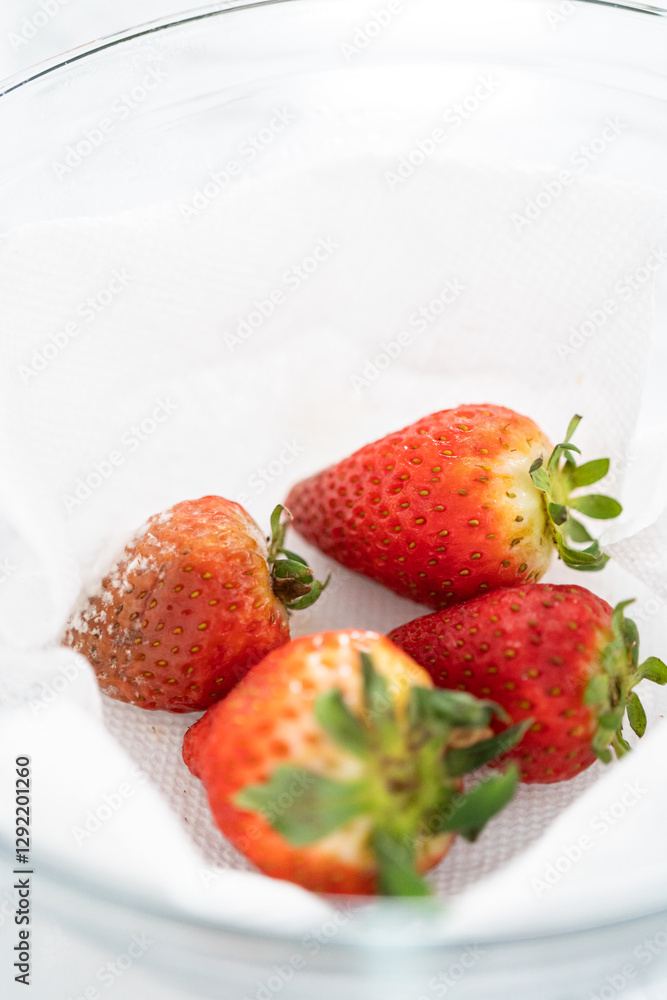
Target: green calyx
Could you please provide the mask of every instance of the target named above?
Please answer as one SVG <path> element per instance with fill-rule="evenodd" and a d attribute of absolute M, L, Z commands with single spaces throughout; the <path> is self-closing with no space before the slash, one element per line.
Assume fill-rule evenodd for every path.
<path fill-rule="evenodd" d="M 633 687 L 642 680 L 647 679 L 661 685 L 667 683 L 667 665 L 655 657 L 650 657 L 639 665 L 639 636 L 635 623 L 624 615 L 625 608 L 634 601 L 628 600 L 618 604 L 614 611 L 611 625 L 614 638 L 602 649 L 601 660 L 604 671 L 593 676 L 588 683 L 583 701 L 596 711 L 598 724 L 592 743 L 592 749 L 600 760 L 608 764 L 612 760 L 611 746 L 619 758 L 631 749 L 621 733 L 626 709 L 630 726 L 639 737 L 643 736 L 646 728 L 646 714 L 640 699 Z"/>
<path fill-rule="evenodd" d="M 578 466 L 573 456 L 581 451 L 569 441 L 583 418 L 576 414 L 568 426 L 565 440 L 555 446 L 546 464 L 542 456 L 531 464 L 530 473 L 533 483 L 543 494 L 550 528 L 561 559 L 571 568 L 588 571 L 596 571 L 603 568 L 609 557 L 601 552 L 598 542 L 592 538 L 583 524 L 572 515 L 573 510 L 591 518 L 608 519 L 618 516 L 623 509 L 616 499 L 599 494 L 571 495 L 580 488 L 594 484 L 606 476 L 609 469 L 609 459 L 597 459 Z M 575 548 L 571 543 L 592 543 L 583 548 Z"/>
<path fill-rule="evenodd" d="M 272 589 L 275 595 L 286 607 L 290 611 L 305 609 L 315 603 L 329 582 L 329 576 L 325 582 L 316 581 L 312 572 L 302 557 L 284 548 L 284 542 L 288 523 L 291 518 L 289 511 L 282 505 L 277 505 L 272 512 L 270 523 L 271 527 L 271 536 L 268 540 L 269 546 L 268 562 L 271 570 Z M 287 515 L 287 521 L 283 521 L 283 514 Z"/>
<path fill-rule="evenodd" d="M 487 730 L 494 716 L 506 718 L 499 706 L 464 693 L 412 686 L 406 711 L 397 713 L 390 683 L 375 670 L 370 655 L 362 651 L 363 709 L 358 716 L 351 711 L 337 687 L 318 695 L 313 709 L 318 723 L 333 741 L 359 763 L 357 779 L 339 781 L 298 766 L 279 766 L 265 784 L 249 786 L 236 795 L 235 804 L 246 810 L 260 812 L 278 833 L 295 846 L 310 846 L 357 817 L 369 819 L 368 843 L 377 864 L 379 890 L 383 895 L 423 896 L 431 893 L 416 869 L 419 845 L 442 834 L 456 832 L 473 841 L 488 821 L 512 799 L 518 780 L 518 771 L 513 765 L 504 773 L 490 776 L 465 794 L 460 789 L 460 777 L 511 749 L 522 737 L 532 720 L 471 745 L 474 731 Z"/>

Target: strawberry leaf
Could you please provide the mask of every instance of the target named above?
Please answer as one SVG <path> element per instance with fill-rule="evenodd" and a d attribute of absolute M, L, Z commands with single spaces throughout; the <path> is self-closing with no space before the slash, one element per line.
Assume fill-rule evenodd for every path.
<path fill-rule="evenodd" d="M 278 504 L 273 510 L 270 519 L 271 537 L 270 541 L 269 558 L 270 561 L 274 560 L 281 551 L 286 532 L 286 525 L 282 523 L 282 516 L 284 512 L 291 520 L 291 515 L 282 504 Z"/>
<path fill-rule="evenodd" d="M 274 576 L 278 578 L 283 579 L 290 577 L 294 577 L 309 583 L 313 580 L 312 574 L 309 568 L 301 561 L 286 558 L 278 560 L 274 563 Z"/>
<path fill-rule="evenodd" d="M 308 591 L 305 595 L 286 604 L 289 611 L 298 610 L 302 610 L 313 605 L 327 586 L 330 580 L 330 574 L 324 582 L 314 581 L 311 583 L 308 582 Z"/>
<path fill-rule="evenodd" d="M 565 439 L 568 443 L 581 422 L 583 418 L 581 415 L 576 414 L 571 420 L 567 429 Z"/>
<path fill-rule="evenodd" d="M 267 559 L 271 573 L 272 590 L 277 598 L 284 604 L 288 611 L 301 610 L 311 606 L 319 597 L 329 582 L 329 577 L 323 583 L 314 579 L 313 573 L 303 558 L 283 547 L 288 523 L 282 520 L 285 514 L 288 522 L 292 515 L 281 503 L 274 508 L 270 517 L 271 532 Z"/>
<path fill-rule="evenodd" d="M 455 777 L 462 776 L 475 770 L 505 753 L 514 747 L 523 737 L 535 721 L 531 718 L 506 730 L 498 735 L 465 748 L 450 748 L 445 755 L 445 764 L 448 775 Z"/>
<path fill-rule="evenodd" d="M 588 494 L 588 495 L 570 500 L 570 506 L 587 516 L 597 519 L 609 519 L 617 517 L 622 511 L 622 507 L 620 503 L 613 498 L 598 494 Z"/>
<path fill-rule="evenodd" d="M 663 661 L 656 657 L 649 657 L 639 666 L 638 671 L 639 679 L 646 679 L 658 684 L 663 685 L 667 683 L 667 666 Z"/>
<path fill-rule="evenodd" d="M 549 495 L 550 495 L 550 480 L 548 474 L 542 466 L 542 460 L 539 460 L 540 464 L 536 466 L 536 462 L 532 464 L 530 473 L 532 481 L 537 488 Z"/>
<path fill-rule="evenodd" d="M 630 599 L 619 603 L 615 608 L 612 617 L 612 628 L 616 642 L 621 650 L 629 652 L 633 665 L 637 668 L 639 645 L 639 636 L 636 624 L 633 620 L 625 617 L 625 609 L 633 603 L 635 599 Z"/>
<path fill-rule="evenodd" d="M 598 543 L 593 541 L 586 528 L 568 514 L 572 507 L 585 515 L 597 518 L 612 518 L 621 513 L 621 505 L 614 499 L 600 495 L 588 495 L 573 498 L 569 495 L 573 489 L 598 481 L 608 472 L 609 459 L 599 459 L 577 466 L 574 456 L 580 453 L 578 448 L 569 441 L 582 419 L 577 414 L 569 424 L 566 439 L 555 446 L 545 467 L 543 456 L 534 460 L 529 469 L 533 484 L 544 494 L 543 498 L 552 534 L 560 557 L 567 566 L 583 571 L 597 571 L 603 568 L 608 560 L 608 556 L 601 552 Z M 576 544 L 593 542 L 588 548 L 582 550 L 569 545 L 567 539 Z"/>
<path fill-rule="evenodd" d="M 597 572 L 606 566 L 610 557 L 606 555 L 601 555 L 599 560 L 593 564 L 574 564 L 566 563 L 566 565 L 570 565 L 574 568 L 581 572 Z"/>
<path fill-rule="evenodd" d="M 625 610 L 634 600 L 626 600 L 618 604 L 613 611 L 611 622 L 613 637 L 599 653 L 606 674 L 591 679 L 588 684 L 583 703 L 593 705 L 599 710 L 597 718 L 598 726 L 592 741 L 592 749 L 600 759 L 607 763 L 612 759 L 611 747 L 619 757 L 630 751 L 630 747 L 622 734 L 623 718 L 627 709 L 628 720 L 635 733 L 640 737 L 644 735 L 647 724 L 646 714 L 639 698 L 633 690 L 635 684 L 644 679 L 660 684 L 667 684 L 667 665 L 657 658 L 650 657 L 638 667 L 639 651 L 639 636 L 636 624 L 632 619 L 625 617 Z"/>
<path fill-rule="evenodd" d="M 570 453 L 582 454 L 577 446 L 567 442 L 561 442 L 556 444 L 548 462 L 547 469 L 550 471 L 557 467 L 557 463 L 561 456 L 565 453 L 566 460 L 571 467 L 575 467 L 575 462 Z"/>
<path fill-rule="evenodd" d="M 376 722 L 379 728 L 389 726 L 393 728 L 396 722 L 396 718 L 389 688 L 384 677 L 375 670 L 370 654 L 361 651 L 360 655 L 362 667 L 364 704 L 368 717 Z"/>
<path fill-rule="evenodd" d="M 565 441 L 555 445 L 547 465 L 548 472 L 552 472 L 557 470 L 559 461 L 564 452 L 566 455 L 566 461 L 568 468 L 574 467 L 575 463 L 570 454 L 572 451 L 580 455 L 580 449 L 570 443 L 570 438 L 576 429 L 582 418 L 579 416 L 575 416 L 568 427 Z"/>
<path fill-rule="evenodd" d="M 623 639 L 626 649 L 630 651 L 634 668 L 638 667 L 639 639 L 639 633 L 635 622 L 631 619 L 625 618 L 623 626 Z"/>
<path fill-rule="evenodd" d="M 642 704 L 636 692 L 633 692 L 629 701 L 627 710 L 628 714 L 628 719 L 631 727 L 638 737 L 642 737 L 645 733 L 647 722 L 646 714 Z"/>
<path fill-rule="evenodd" d="M 609 470 L 610 461 L 606 458 L 589 461 L 580 466 L 576 466 L 568 472 L 568 478 L 572 489 L 594 484 L 606 476 Z"/>
<path fill-rule="evenodd" d="M 584 705 L 603 705 L 608 704 L 610 685 L 610 680 L 608 674 L 597 674 L 590 679 L 586 687 L 583 699 Z"/>
<path fill-rule="evenodd" d="M 568 517 L 568 509 L 566 505 L 549 502 L 548 505 L 548 512 L 554 524 L 559 526 L 565 523 Z"/>
<path fill-rule="evenodd" d="M 625 609 L 634 603 L 635 599 L 631 598 L 618 603 L 613 610 L 612 619 L 612 628 L 616 637 L 621 640 L 623 634 L 623 626 Z"/>
<path fill-rule="evenodd" d="M 582 543 L 594 541 L 592 537 L 584 526 L 570 515 L 564 527 L 564 533 L 568 535 L 571 540 L 576 543 Z"/>
<path fill-rule="evenodd" d="M 441 827 L 443 831 L 460 833 L 467 840 L 474 842 L 488 821 L 507 805 L 514 795 L 518 782 L 518 769 L 512 764 L 503 775 L 493 775 L 483 781 L 453 803 L 449 815 Z"/>
<path fill-rule="evenodd" d="M 624 709 L 618 708 L 599 714 L 598 719 L 599 723 L 604 729 L 615 730 L 619 729 L 622 725 L 624 713 Z"/>
<path fill-rule="evenodd" d="M 351 712 L 344 700 L 342 693 L 339 689 L 331 689 L 320 694 L 315 701 L 314 710 L 315 718 L 325 731 L 334 739 L 336 743 L 348 750 L 356 756 L 367 757 L 370 750 L 370 743 L 369 736 L 361 720 Z"/>
<path fill-rule="evenodd" d="M 568 567 L 584 571 L 588 570 L 596 571 L 602 568 L 607 562 L 609 557 L 602 553 L 597 542 L 595 542 L 586 549 L 582 550 L 573 548 L 567 544 L 561 533 L 557 541 L 558 551 L 561 558 Z"/>
<path fill-rule="evenodd" d="M 281 550 L 281 554 L 285 556 L 289 559 L 298 563 L 306 567 L 309 565 L 306 562 L 302 557 L 295 553 L 287 549 L 283 548 Z"/>
<path fill-rule="evenodd" d="M 457 727 L 486 728 L 494 715 L 500 718 L 508 719 L 502 708 L 494 702 L 478 699 L 468 693 L 436 688 L 415 687 L 411 689 L 409 708 L 409 717 L 414 724 L 440 731 L 449 730 Z"/>
<path fill-rule="evenodd" d="M 367 784 L 363 782 L 339 782 L 297 766 L 288 765 L 277 767 L 267 783 L 249 786 L 236 794 L 234 801 L 238 807 L 245 810 L 260 813 L 278 833 L 295 846 L 305 846 L 316 842 L 357 816 L 364 814 L 367 809 Z"/>
<path fill-rule="evenodd" d="M 631 751 L 631 747 L 623 737 L 621 730 L 619 729 L 614 735 L 612 742 L 616 754 L 619 759 L 627 753 Z"/>
<path fill-rule="evenodd" d="M 379 871 L 379 885 L 382 895 L 401 896 L 429 896 L 431 891 L 416 870 L 414 844 L 406 843 L 406 838 L 394 836 L 385 830 L 377 829 L 372 836 L 372 844 Z"/>
<path fill-rule="evenodd" d="M 592 749 L 598 759 L 602 762 L 606 764 L 610 763 L 613 759 L 611 751 L 609 749 L 609 743 L 614 733 L 600 730 L 592 742 Z"/>

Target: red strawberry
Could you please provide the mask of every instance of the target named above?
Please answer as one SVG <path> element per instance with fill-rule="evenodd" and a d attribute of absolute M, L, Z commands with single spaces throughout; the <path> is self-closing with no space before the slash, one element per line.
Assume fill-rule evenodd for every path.
<path fill-rule="evenodd" d="M 628 600 L 615 608 L 581 587 L 532 584 L 498 591 L 409 622 L 391 632 L 389 638 L 426 668 L 437 685 L 491 698 L 501 705 L 515 723 L 534 720 L 522 743 L 507 755 L 521 765 L 523 781 L 548 783 L 569 779 L 592 764 L 596 758 L 611 761 L 610 745 L 620 757 L 629 748 L 620 731 L 627 706 L 630 725 L 639 736 L 645 731 L 646 717 L 633 685 L 646 678 L 661 684 L 667 682 L 667 666 L 653 656 L 638 666 L 638 635 L 635 623 L 623 616 Z"/>
<path fill-rule="evenodd" d="M 102 582 L 100 592 L 86 599 L 85 605 L 71 620 L 64 640 L 88 658 L 95 670 L 101 687 L 109 696 L 146 708 L 182 712 L 205 709 L 225 695 L 249 669 L 271 650 L 289 641 L 288 608 L 306 607 L 316 599 L 322 588 L 303 561 L 282 548 L 285 526 L 280 524 L 281 506 L 272 515 L 273 541 L 268 549 L 258 526 L 239 504 L 212 495 L 197 500 L 181 502 L 166 512 L 152 517 L 125 549 L 123 556 Z"/>
<path fill-rule="evenodd" d="M 426 888 L 418 875 L 435 865 L 448 850 L 455 830 L 472 840 L 487 821 L 512 797 L 517 778 L 516 768 L 482 783 L 463 796 L 460 775 L 496 755 L 500 739 L 511 743 L 520 737 L 520 727 L 493 739 L 488 726 L 497 706 L 457 693 L 434 690 L 427 673 L 377 633 L 349 630 L 302 637 L 269 654 L 225 699 L 207 712 L 186 734 L 183 755 L 188 768 L 204 782 L 213 815 L 221 831 L 264 872 L 320 892 L 350 893 L 425 894 Z"/>
<path fill-rule="evenodd" d="M 607 560 L 595 542 L 584 551 L 571 548 L 565 536 L 577 542 L 591 540 L 585 529 L 569 515 L 568 505 L 592 517 L 614 517 L 622 510 L 616 501 L 598 495 L 570 498 L 570 491 L 597 481 L 606 474 L 609 463 L 605 458 L 576 467 L 570 454 L 579 450 L 568 442 L 581 417 L 573 419 L 565 442 L 553 448 L 533 421 L 505 408 L 484 403 L 438 412 L 357 451 L 350 457 L 292 488 L 287 501 L 299 534 L 344 565 L 375 580 L 401 595 L 437 609 L 495 588 L 539 580 L 549 564 L 554 546 L 567 564 L 583 569 L 600 569 Z"/>

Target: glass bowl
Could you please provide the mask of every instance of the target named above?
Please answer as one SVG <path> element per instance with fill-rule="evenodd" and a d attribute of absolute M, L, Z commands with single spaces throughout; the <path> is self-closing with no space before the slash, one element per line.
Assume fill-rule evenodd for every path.
<path fill-rule="evenodd" d="M 585 168 L 599 177 L 667 191 L 667 137 L 666 10 L 655 5 L 554 0 L 398 0 L 361 9 L 357 0 L 259 0 L 253 3 L 226 2 L 160 21 L 84 46 L 0 84 L 0 130 L 5 138 L 0 163 L 4 230 L 50 220 L 103 216 L 170 202 L 194 206 L 215 199 L 241 171 L 248 179 L 352 159 L 362 151 L 386 157 L 404 149 L 413 136 L 429 135 L 438 110 L 463 99 L 462 116 L 471 115 L 465 99 L 483 82 L 502 77 L 502 91 L 468 127 L 454 134 L 447 151 L 463 159 L 548 166 L 567 163 L 584 138 L 592 139 Z M 519 940 L 500 934 L 474 941 L 442 936 L 437 913 L 388 902 L 362 908 L 352 926 L 322 930 L 317 948 L 288 933 L 261 934 L 189 915 L 185 909 L 157 906 L 129 886 L 85 877 L 44 854 L 39 865 L 40 904 L 68 928 L 121 954 L 130 930 L 139 929 L 154 941 L 142 962 L 157 978 L 202 997 L 266 1000 L 270 997 L 429 1000 L 452 993 L 463 1000 L 584 1000 L 617 987 L 605 978 L 631 960 L 636 942 L 665 928 L 667 909 L 648 897 L 630 909 L 572 918 L 572 926 L 558 934 L 538 934 Z M 646 990 L 641 996 L 664 996 L 666 962 L 657 960 L 621 988 Z M 599 155 L 593 143 L 601 129 L 613 129 L 615 120 L 628 124 L 624 140 Z M 659 341 L 649 377 L 650 394 L 658 408 L 665 361 Z M 664 333 L 667 290 L 659 285 L 655 324 Z M 12 864 L 8 845 L 3 843 L 3 867 Z M 54 979 L 50 996 L 64 996 Z"/>

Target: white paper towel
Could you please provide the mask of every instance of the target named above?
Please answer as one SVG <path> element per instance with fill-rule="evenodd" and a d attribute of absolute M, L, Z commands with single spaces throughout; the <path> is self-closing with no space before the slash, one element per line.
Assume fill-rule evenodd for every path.
<path fill-rule="evenodd" d="M 576 411 L 585 415 L 576 439 L 586 458 L 612 457 L 611 492 L 624 500 L 624 474 L 647 469 L 634 433 L 654 404 L 644 396 L 654 310 L 654 271 L 661 267 L 662 209 L 655 194 L 582 175 L 526 225 L 518 221 L 552 174 L 452 160 L 426 164 L 402 184 L 387 184 L 388 162 L 369 158 L 264 179 L 242 180 L 192 211 L 173 204 L 115 218 L 71 220 L 27 227 L 0 240 L 1 339 L 0 404 L 4 465 L 0 488 L 0 557 L 7 565 L 0 584 L 0 625 L 8 706 L 1 711 L 0 744 L 10 753 L 28 753 L 50 777 L 36 836 L 71 863 L 107 871 L 122 885 L 140 876 L 141 885 L 197 911 L 225 915 L 248 881 L 244 919 L 264 924 L 271 909 L 259 904 L 260 892 L 285 896 L 278 912 L 309 920 L 316 904 L 305 893 L 258 878 L 211 824 L 202 788 L 180 761 L 181 736 L 193 718 L 146 712 L 93 696 L 90 671 L 77 660 L 76 680 L 64 682 L 65 654 L 51 648 L 82 586 L 94 583 L 125 536 L 152 513 L 187 497 L 214 493 L 240 500 L 262 525 L 293 482 L 419 416 L 465 401 L 499 402 L 532 416 L 555 441 Z M 554 850 L 548 838 L 521 854 L 559 815 L 558 838 L 574 838 L 602 768 L 595 767 L 567 784 L 526 788 L 473 846 L 459 842 L 432 878 L 447 896 L 479 882 L 461 914 L 484 912 L 488 925 L 509 927 L 507 886 L 527 879 Z M 587 584 L 611 602 L 636 594 L 645 653 L 665 654 L 665 631 L 654 593 L 667 581 L 664 565 L 654 566 L 640 496 L 629 490 L 629 510 L 611 538 L 619 559 L 602 574 L 584 578 L 555 564 L 547 579 Z M 390 629 L 424 611 L 299 545 L 320 573 L 333 570 L 333 581 L 319 604 L 292 619 L 293 636 L 333 626 Z M 91 838 L 73 832 L 127 782 L 134 791 Z M 534 899 L 531 928 L 553 921 L 560 884 Z M 192 874 L 199 864 L 230 891 L 202 894 Z M 69 768 L 78 749 L 86 756 L 85 784 L 75 783 Z M 621 767 L 608 770 L 604 779 L 612 797 L 625 782 Z M 667 800 L 656 782 L 650 793 L 655 815 L 666 816 Z M 649 716 L 655 723 L 663 703 L 659 693 L 649 692 Z M 180 872 L 173 889 L 164 886 L 165 857 L 171 873 Z M 515 857 L 493 882 L 478 881 Z M 641 770 L 649 748 L 636 752 L 632 766 Z M 134 837 L 140 848 L 130 864 L 127 850 Z M 627 289 L 627 275 L 650 276 Z M 239 869 L 242 874 L 217 878 L 219 869 Z M 627 822 L 644 822 L 638 809 Z"/>

